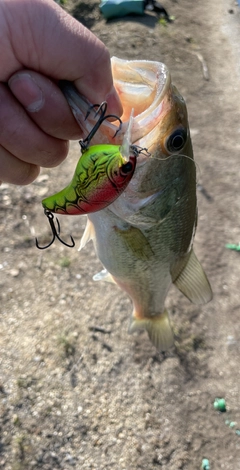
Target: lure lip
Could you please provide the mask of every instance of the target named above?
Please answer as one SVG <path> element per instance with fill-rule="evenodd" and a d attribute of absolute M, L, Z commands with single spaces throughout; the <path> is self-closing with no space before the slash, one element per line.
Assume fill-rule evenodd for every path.
<path fill-rule="evenodd" d="M 96 113 L 89 113 L 89 111 L 92 107 L 94 110 L 92 103 L 85 97 L 79 93 L 73 82 L 64 80 L 59 81 L 59 86 L 65 97 L 68 103 L 75 118 L 81 129 L 83 129 L 83 122 L 84 124 L 84 133 L 89 134 L 91 132 L 93 125 L 88 119 L 88 117 L 91 117 L 92 121 L 96 119 Z M 116 125 L 111 122 L 107 120 L 104 122 L 104 126 L 109 129 L 109 135 L 112 135 L 111 141 L 116 133 L 117 129 Z M 101 135 L 101 133 L 98 133 L 98 144 L 104 143 L 106 144 L 110 141 Z M 122 131 L 118 134 L 122 134 L 123 130 Z"/>
<path fill-rule="evenodd" d="M 120 148 L 120 152 L 124 158 L 125 158 L 129 161 L 130 156 L 129 153 L 130 148 L 132 140 L 131 135 L 132 131 L 133 121 L 134 109 L 132 109 L 130 117 L 128 126 L 124 135 L 122 144 Z"/>

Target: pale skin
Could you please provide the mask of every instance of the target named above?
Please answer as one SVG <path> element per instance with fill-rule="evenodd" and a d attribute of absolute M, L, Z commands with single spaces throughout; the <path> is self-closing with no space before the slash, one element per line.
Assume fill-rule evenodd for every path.
<path fill-rule="evenodd" d="M 62 79 L 73 81 L 80 93 L 87 97 L 92 103 L 100 103 L 106 99 L 108 106 L 108 113 L 120 116 L 123 110 L 113 84 L 109 52 L 102 42 L 81 24 L 65 12 L 52 0 L 0 0 L 0 55 L 1 59 L 0 76 L 0 181 L 20 185 L 28 184 L 35 180 L 39 173 L 41 167 L 53 167 L 61 163 L 68 154 L 69 140 L 82 138 L 81 130 L 76 122 L 64 97 L 57 85 L 58 81 Z"/>

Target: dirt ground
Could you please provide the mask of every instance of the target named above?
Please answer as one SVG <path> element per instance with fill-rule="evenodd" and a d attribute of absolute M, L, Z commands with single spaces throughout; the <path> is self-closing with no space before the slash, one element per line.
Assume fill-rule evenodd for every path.
<path fill-rule="evenodd" d="M 166 303 L 174 324 L 175 347 L 165 355 L 158 354 L 144 332 L 128 336 L 127 330 L 131 313 L 131 302 L 118 287 L 94 282 L 91 277 L 102 268 L 90 243 L 80 254 L 77 249 L 70 250 L 57 243 L 43 253 L 36 249 L 34 235 L 43 243 L 49 240 L 48 227 L 41 208 L 41 198 L 69 183 L 79 155 L 78 143 L 73 143 L 69 157 L 59 168 L 49 171 L 45 170 L 31 186 L 21 188 L 4 184 L 0 191 L 0 292 L 1 300 L 0 331 L 0 468 L 6 470 L 58 469 L 107 470 L 200 470 L 203 457 L 209 459 L 211 470 L 240 470 L 240 436 L 236 432 L 240 427 L 240 292 L 239 288 L 240 272 L 239 253 L 225 249 L 225 243 L 239 243 L 240 194 L 239 190 L 240 112 L 239 9 L 233 0 L 203 0 L 197 3 L 190 0 L 162 0 L 165 7 L 176 20 L 164 27 L 154 14 L 117 19 L 106 23 L 99 13 L 98 2 L 71 1 L 65 6 L 106 43 L 112 55 L 127 59 L 149 59 L 165 62 L 171 71 L 173 81 L 186 99 L 195 155 L 198 166 L 198 187 L 199 223 L 195 241 L 195 250 L 209 277 L 214 293 L 214 300 L 202 308 L 194 306 L 173 287 Z M 85 217 L 61 217 L 62 234 L 72 234 L 78 244 L 86 222 Z M 212 405 L 216 397 L 224 397 L 227 405 L 226 413 L 217 412 Z"/>

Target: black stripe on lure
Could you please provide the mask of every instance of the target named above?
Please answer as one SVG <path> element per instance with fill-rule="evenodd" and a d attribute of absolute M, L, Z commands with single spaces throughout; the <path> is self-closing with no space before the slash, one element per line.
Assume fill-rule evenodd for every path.
<path fill-rule="evenodd" d="M 81 215 L 102 210 L 115 201 L 125 189 L 130 181 L 134 173 L 136 165 L 136 160 L 139 154 L 148 151 L 138 146 L 129 144 L 130 138 L 130 129 L 128 129 L 124 138 L 124 142 L 122 146 L 109 144 L 102 144 L 89 146 L 91 140 L 104 120 L 112 117 L 119 121 L 119 127 L 114 138 L 121 128 L 122 122 L 119 117 L 112 115 L 106 115 L 107 103 L 104 102 L 100 105 L 93 105 L 91 109 L 97 107 L 96 115 L 100 115 L 99 119 L 85 140 L 80 140 L 81 156 L 76 167 L 72 181 L 68 186 L 59 192 L 44 199 L 42 203 L 52 231 L 53 239 L 47 246 L 40 247 L 36 238 L 36 246 L 40 249 L 48 248 L 54 241 L 57 237 L 65 246 L 72 247 L 75 245 L 74 240 L 70 246 L 60 238 L 60 225 L 57 218 L 57 228 L 55 227 L 52 213 L 75 215 Z"/>

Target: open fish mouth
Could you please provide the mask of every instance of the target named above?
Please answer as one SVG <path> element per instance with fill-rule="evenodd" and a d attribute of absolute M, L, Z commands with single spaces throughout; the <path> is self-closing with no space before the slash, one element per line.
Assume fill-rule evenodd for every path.
<path fill-rule="evenodd" d="M 141 127 L 141 132 L 136 132 L 134 139 L 143 137 L 143 131 L 146 135 L 152 127 L 153 121 L 157 122 L 162 110 L 162 101 L 170 86 L 170 75 L 166 66 L 162 63 L 150 61 L 126 61 L 113 57 L 112 60 L 112 70 L 115 87 L 119 95 L 124 111 L 121 118 L 124 122 L 128 121 L 133 108 L 133 115 L 138 128 Z"/>
<path fill-rule="evenodd" d="M 111 59 L 114 84 L 123 106 L 123 114 L 121 117 L 123 124 L 120 130 L 116 133 L 119 127 L 119 122 L 104 121 L 99 130 L 92 139 L 92 144 L 101 143 L 122 144 L 123 139 L 126 132 L 131 114 L 133 115 L 133 120 L 131 128 L 131 136 L 132 144 L 137 143 L 143 138 L 156 126 L 160 119 L 163 107 L 163 100 L 169 90 L 171 83 L 170 75 L 166 66 L 162 63 L 151 61 L 127 61 L 114 57 Z M 72 83 L 63 81 L 60 86 L 67 100 L 78 123 L 83 131 L 84 135 L 88 135 L 97 120 L 96 112 L 96 108 L 89 112 L 90 107 L 96 103 L 91 103 L 84 97 L 80 95 Z"/>

